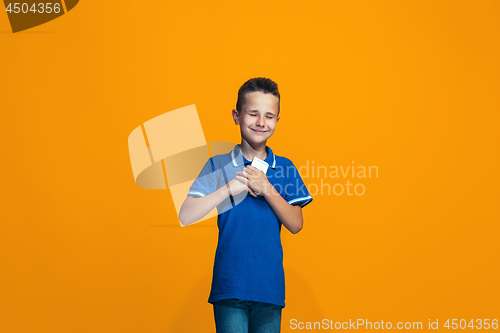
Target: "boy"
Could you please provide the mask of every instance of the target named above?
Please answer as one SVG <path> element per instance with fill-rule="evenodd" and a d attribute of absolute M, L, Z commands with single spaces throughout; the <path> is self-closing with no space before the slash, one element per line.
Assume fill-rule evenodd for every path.
<path fill-rule="evenodd" d="M 303 227 L 302 207 L 313 201 L 294 164 L 287 158 L 275 155 L 266 144 L 275 131 L 280 111 L 280 96 L 277 84 L 268 78 L 251 78 L 239 89 L 236 109 L 231 111 L 235 124 L 240 126 L 241 142 L 230 153 L 210 158 L 191 187 L 187 197 L 180 210 L 179 219 L 185 225 L 196 222 L 217 206 L 219 235 L 213 272 L 212 287 L 208 302 L 213 304 L 217 333 L 236 332 L 280 332 L 281 312 L 285 304 L 285 286 L 282 248 L 280 234 L 282 224 L 295 235 Z M 266 173 L 250 165 L 254 157 L 264 160 L 269 165 Z"/>

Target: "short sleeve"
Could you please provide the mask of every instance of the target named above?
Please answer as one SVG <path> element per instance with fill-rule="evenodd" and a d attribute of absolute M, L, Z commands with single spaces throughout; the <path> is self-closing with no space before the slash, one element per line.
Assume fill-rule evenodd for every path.
<path fill-rule="evenodd" d="M 189 191 L 188 196 L 203 197 L 212 193 L 217 190 L 218 180 L 212 158 L 210 158 L 205 164 L 200 173 L 191 186 Z"/>
<path fill-rule="evenodd" d="M 294 164 L 290 161 L 286 168 L 287 183 L 284 188 L 284 199 L 291 205 L 300 204 L 303 208 L 313 200 L 298 171 Z"/>

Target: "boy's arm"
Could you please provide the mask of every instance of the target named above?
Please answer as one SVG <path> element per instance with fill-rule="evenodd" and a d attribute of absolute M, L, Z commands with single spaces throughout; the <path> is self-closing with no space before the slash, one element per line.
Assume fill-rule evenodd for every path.
<path fill-rule="evenodd" d="M 237 172 L 236 179 L 244 183 L 256 193 L 264 196 L 267 201 L 284 226 L 291 232 L 294 234 L 298 233 L 303 227 L 303 220 L 302 207 L 299 205 L 290 205 L 277 191 L 269 181 L 264 173 L 256 168 L 248 165 L 242 172 Z"/>
<path fill-rule="evenodd" d="M 226 186 L 222 186 L 222 187 L 207 196 L 199 197 L 188 196 L 183 203 L 180 210 L 179 215 L 179 219 L 184 226 L 191 224 L 199 220 L 205 216 L 226 198 L 230 195 L 229 194 Z"/>
<path fill-rule="evenodd" d="M 251 195 L 256 196 L 256 194 L 244 184 L 236 179 L 234 179 L 211 194 L 201 197 L 188 196 L 182 204 L 179 214 L 179 219 L 184 226 L 191 224 L 199 220 L 208 214 L 213 209 L 223 201 L 230 195 L 236 195 L 245 190 L 249 191 Z"/>
<path fill-rule="evenodd" d="M 269 183 L 270 188 L 262 194 L 266 199 L 269 204 L 282 223 L 292 234 L 296 234 L 302 229 L 303 225 L 303 219 L 302 208 L 300 204 L 294 205 L 290 205 L 276 190 L 273 185 Z"/>

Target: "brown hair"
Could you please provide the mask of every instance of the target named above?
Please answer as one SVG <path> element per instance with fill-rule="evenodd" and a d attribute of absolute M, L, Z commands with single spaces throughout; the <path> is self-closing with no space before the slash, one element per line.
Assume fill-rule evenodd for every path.
<path fill-rule="evenodd" d="M 261 92 L 267 94 L 272 94 L 278 98 L 278 116 L 280 109 L 280 95 L 278 89 L 278 85 L 272 80 L 268 78 L 260 77 L 256 77 L 258 78 L 253 78 L 244 83 L 240 88 L 238 92 L 238 97 L 236 105 L 236 110 L 240 113 L 242 107 L 246 101 L 245 97 L 247 93 L 256 92 Z"/>

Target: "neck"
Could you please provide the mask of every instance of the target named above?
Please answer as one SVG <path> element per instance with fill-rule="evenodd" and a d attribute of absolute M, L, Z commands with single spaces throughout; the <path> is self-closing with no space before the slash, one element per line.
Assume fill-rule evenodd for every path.
<path fill-rule="evenodd" d="M 254 157 L 261 158 L 259 159 L 265 160 L 267 157 L 266 144 L 265 142 L 257 145 L 255 144 L 251 144 L 246 141 L 242 139 L 239 149 L 243 155 L 247 160 L 252 161 Z"/>

